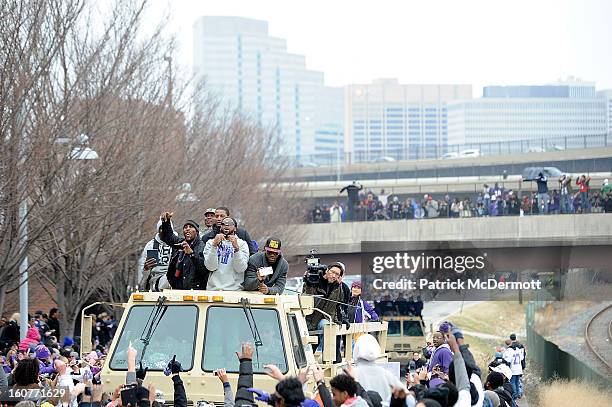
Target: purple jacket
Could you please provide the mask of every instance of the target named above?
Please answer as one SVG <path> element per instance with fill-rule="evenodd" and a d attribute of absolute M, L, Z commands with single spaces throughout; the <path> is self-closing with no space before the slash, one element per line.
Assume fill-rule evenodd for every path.
<path fill-rule="evenodd" d="M 55 367 L 54 369 L 53 365 L 46 365 L 44 362 L 40 361 L 39 362 L 39 374 L 50 374 L 55 372 Z"/>
<path fill-rule="evenodd" d="M 363 300 L 359 298 L 352 297 L 350 301 L 351 305 L 355 306 L 354 311 L 354 318 L 351 318 L 351 322 L 360 323 L 364 322 L 363 311 L 365 311 L 366 315 L 369 315 L 369 320 L 374 321 L 378 320 L 379 318 L 376 312 L 371 304 L 367 301 Z M 349 310 L 349 315 L 353 314 L 353 310 Z"/>
<path fill-rule="evenodd" d="M 450 365 L 453 361 L 453 355 L 450 348 L 447 344 L 443 344 L 436 349 L 431 357 L 428 367 L 428 372 L 431 372 L 434 366 L 438 364 L 440 365 L 444 373 L 448 373 Z"/>

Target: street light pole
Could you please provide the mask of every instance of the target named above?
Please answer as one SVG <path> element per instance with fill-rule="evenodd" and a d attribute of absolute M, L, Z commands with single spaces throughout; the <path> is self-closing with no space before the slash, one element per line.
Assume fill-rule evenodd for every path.
<path fill-rule="evenodd" d="M 25 339 L 27 334 L 29 306 L 29 292 L 28 257 L 26 253 L 19 267 L 19 298 L 20 320 L 20 340 Z M 99 158 L 97 152 L 87 146 L 88 142 L 88 137 L 82 134 L 77 137 L 80 147 L 76 147 L 71 150 L 69 157 L 70 160 L 94 160 Z M 27 200 L 24 200 L 21 204 L 19 210 L 20 229 L 19 230 L 19 240 L 24 246 L 24 250 L 26 250 L 25 246 L 27 242 L 28 236 L 27 228 L 28 224 L 27 213 L 28 209 Z"/>
<path fill-rule="evenodd" d="M 20 284 L 19 288 L 20 318 L 20 339 L 22 340 L 26 338 L 27 333 L 29 305 L 28 290 L 28 258 L 26 253 L 19 267 L 19 280 Z M 27 212 L 28 208 L 27 203 L 25 200 L 21 204 L 19 210 L 20 230 L 19 237 L 19 241 L 21 241 L 24 246 L 24 250 L 26 250 L 25 246 L 28 238 L 27 229 Z"/>

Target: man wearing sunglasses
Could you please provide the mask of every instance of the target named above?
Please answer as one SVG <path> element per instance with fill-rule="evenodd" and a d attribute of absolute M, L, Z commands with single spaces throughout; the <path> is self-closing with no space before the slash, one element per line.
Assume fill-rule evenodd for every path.
<path fill-rule="evenodd" d="M 282 294 L 284 290 L 288 268 L 288 262 L 282 257 L 281 248 L 281 240 L 275 237 L 272 237 L 266 240 L 264 251 L 253 254 L 249 259 L 247 268 L 243 284 L 243 289 L 247 291 L 257 291 L 269 295 Z"/>
<path fill-rule="evenodd" d="M 219 233 L 214 238 L 207 241 L 204 250 L 205 266 L 210 272 L 206 290 L 222 290 L 226 291 L 239 290 L 244 279 L 244 273 L 246 269 L 249 256 L 249 248 L 246 242 L 236 235 L 237 221 L 230 217 L 226 217 L 221 222 Z"/>

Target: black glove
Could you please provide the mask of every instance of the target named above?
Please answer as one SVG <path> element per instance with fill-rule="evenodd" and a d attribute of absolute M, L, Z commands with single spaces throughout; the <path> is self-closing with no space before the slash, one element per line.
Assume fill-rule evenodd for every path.
<path fill-rule="evenodd" d="M 344 324 L 347 330 L 350 328 L 350 324 L 348 320 L 346 320 L 342 322 L 343 326 Z"/>
<path fill-rule="evenodd" d="M 170 362 L 169 361 L 168 368 L 172 374 L 177 374 L 181 372 L 182 371 L 182 367 L 180 363 L 181 362 L 176 361 L 176 354 Z"/>
<path fill-rule="evenodd" d="M 137 368 L 136 375 L 137 379 L 139 379 L 144 380 L 146 376 L 148 369 L 148 367 L 144 368 L 143 369 L 142 361 L 140 361 L 140 366 L 138 370 Z"/>

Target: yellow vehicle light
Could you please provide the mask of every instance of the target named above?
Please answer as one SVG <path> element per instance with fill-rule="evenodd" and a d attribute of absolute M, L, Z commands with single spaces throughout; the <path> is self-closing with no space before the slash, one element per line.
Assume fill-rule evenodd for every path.
<path fill-rule="evenodd" d="M 144 300 L 144 295 L 142 294 L 133 294 L 132 300 L 133 299 L 135 301 L 140 301 Z"/>
<path fill-rule="evenodd" d="M 209 300 L 209 297 L 207 296 L 198 296 L 197 299 L 199 301 L 205 301 L 205 302 Z"/>
<path fill-rule="evenodd" d="M 193 301 L 194 299 L 195 298 L 191 295 L 184 295 L 183 297 L 183 301 Z"/>
<path fill-rule="evenodd" d="M 213 302 L 223 302 L 224 298 L 223 296 L 213 296 L 212 299 Z"/>
<path fill-rule="evenodd" d="M 272 297 L 268 297 L 264 298 L 264 304 L 276 304 L 276 299 Z"/>

